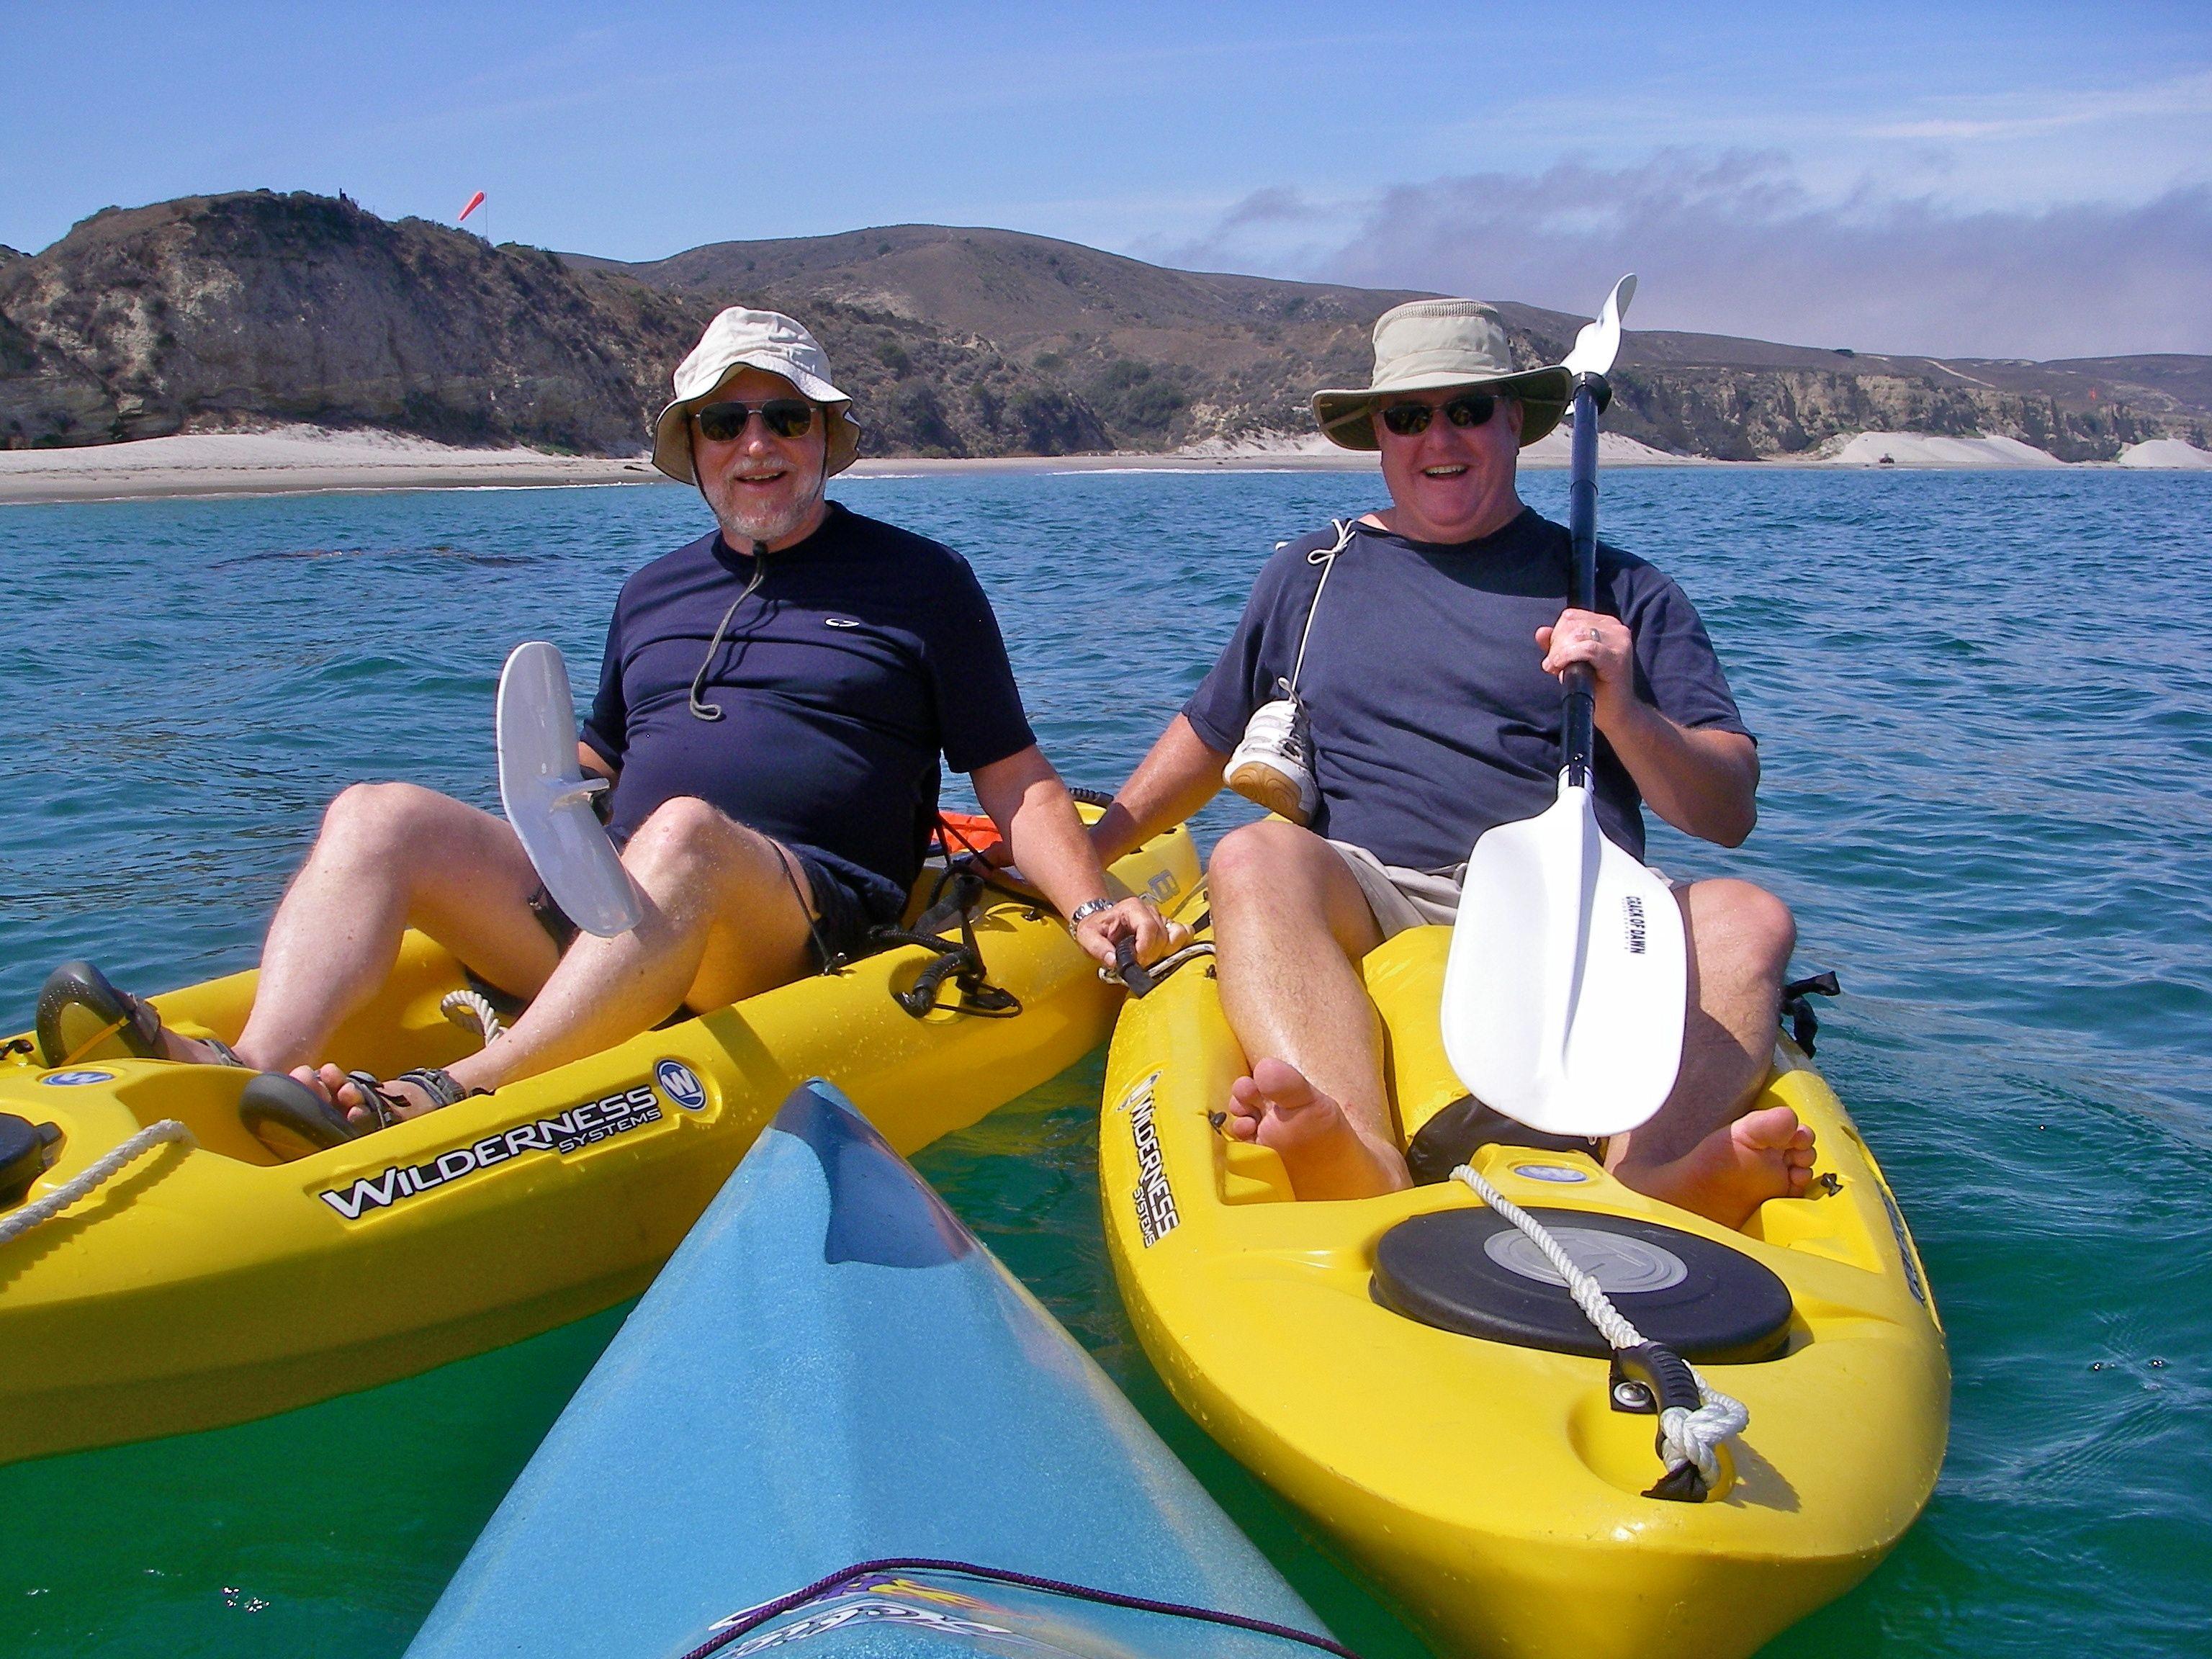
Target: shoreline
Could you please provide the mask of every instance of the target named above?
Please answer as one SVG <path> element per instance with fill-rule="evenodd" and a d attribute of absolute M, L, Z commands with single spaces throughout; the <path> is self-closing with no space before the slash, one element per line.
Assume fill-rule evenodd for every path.
<path fill-rule="evenodd" d="M 388 434 L 296 426 L 261 432 L 194 434 L 78 448 L 0 451 L 0 504 L 309 494 L 392 489 L 534 488 L 644 483 L 659 477 L 642 458 L 561 457 L 522 448 L 462 448 Z"/>
<path fill-rule="evenodd" d="M 267 432 L 195 434 L 79 448 L 0 451 L 0 505 L 432 489 L 576 488 L 670 483 L 642 457 L 559 457 L 526 449 L 465 449 L 389 434 L 292 427 Z M 1833 441 L 1805 456 L 1741 462 L 1674 455 L 1613 434 L 1601 434 L 1601 457 L 1607 466 L 1830 471 L 2142 470 L 2212 471 L 2212 455 L 2174 440 L 2150 440 L 2115 461 L 2069 464 L 2015 441 L 1870 433 Z M 1203 447 L 1175 453 L 947 459 L 877 458 L 858 461 L 843 477 L 908 478 L 967 474 L 1374 472 L 1376 456 L 1335 448 L 1318 438 Z M 1555 433 L 1522 453 L 1522 467 L 1548 471 L 1568 465 L 1566 437 Z"/>

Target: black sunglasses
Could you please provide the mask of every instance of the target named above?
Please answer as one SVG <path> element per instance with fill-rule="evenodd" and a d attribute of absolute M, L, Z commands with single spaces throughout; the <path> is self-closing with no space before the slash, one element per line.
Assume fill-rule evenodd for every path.
<path fill-rule="evenodd" d="M 797 438 L 810 430 L 813 423 L 816 405 L 801 398 L 773 398 L 756 406 L 736 401 L 718 402 L 698 409 L 694 415 L 701 434 L 711 441 L 727 442 L 741 435 L 753 414 L 757 412 L 774 435 L 785 439 Z"/>
<path fill-rule="evenodd" d="M 1382 422 L 1392 434 L 1401 436 L 1418 435 L 1427 429 L 1435 413 L 1442 412 L 1453 426 L 1463 428 L 1480 428 L 1492 417 L 1498 399 L 1492 393 L 1476 392 L 1456 398 L 1438 407 L 1423 404 L 1407 403 L 1390 405 L 1382 410 Z"/>

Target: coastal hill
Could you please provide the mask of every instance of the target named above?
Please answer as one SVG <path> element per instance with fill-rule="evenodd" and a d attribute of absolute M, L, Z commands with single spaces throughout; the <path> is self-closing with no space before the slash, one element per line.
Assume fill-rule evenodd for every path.
<path fill-rule="evenodd" d="M 1310 432 L 1306 398 L 1317 384 L 1364 383 L 1372 360 L 1369 331 L 1381 311 L 1415 295 L 1170 270 L 1068 242 L 1003 230 L 898 226 L 816 238 L 708 245 L 656 263 L 629 265 L 565 254 L 572 269 L 624 275 L 663 293 L 713 302 L 746 301 L 811 317 L 824 302 L 950 330 L 964 337 L 984 340 L 1082 398 L 1121 447 L 1151 449 L 1205 439 Z"/>
<path fill-rule="evenodd" d="M 389 430 L 459 444 L 524 444 L 562 453 L 635 454 L 678 362 L 717 307 L 714 298 L 668 294 L 619 274 L 574 270 L 541 249 L 502 246 L 418 219 L 386 222 L 346 199 L 258 191 L 96 214 L 40 255 L 0 263 L 0 447 L 75 446 L 277 422 Z M 809 313 L 850 390 L 867 402 L 872 453 L 1011 453 L 1109 449 L 1114 441 L 1079 398 L 977 339 L 828 301 Z M 900 375 L 914 379 L 918 395 L 892 398 Z"/>
<path fill-rule="evenodd" d="M 1063 241 L 1003 230 L 901 226 L 813 238 L 715 243 L 644 264 L 501 245 L 423 220 L 383 221 L 347 199 L 255 191 L 101 212 L 36 256 L 0 249 L 0 447 L 73 446 L 285 421 L 398 431 L 458 443 L 521 443 L 561 453 L 635 453 L 675 364 L 718 307 L 744 302 L 794 312 L 817 330 L 862 412 L 871 455 L 1048 454 L 1260 442 L 1311 434 L 1305 398 L 1315 386 L 1364 381 L 1373 318 L 1409 294 L 1166 269 Z M 2129 444 L 2164 435 L 2212 445 L 2212 358 L 2174 356 L 2037 362 L 1901 356 L 1659 331 L 1627 335 L 1608 429 L 1672 452 L 1735 459 L 1796 454 L 1863 430 L 2014 437 L 2069 460 L 2110 459 Z M 1516 362 L 1557 362 L 1582 319 L 1504 301 Z"/>
<path fill-rule="evenodd" d="M 957 329 L 1062 380 L 1092 404 L 1124 447 L 1311 432 L 1306 398 L 1316 386 L 1363 384 L 1371 362 L 1368 330 L 1380 312 L 1417 294 L 1169 270 L 1070 243 L 1010 231 L 907 225 L 811 238 L 711 244 L 646 264 L 562 255 L 572 269 L 626 275 L 668 295 L 745 300 L 802 313 L 825 301 Z M 1867 430 L 2014 437 L 2069 460 L 2110 459 L 2128 444 L 2168 434 L 2204 445 L 2212 419 L 2212 358 L 2172 355 L 2051 363 L 1886 356 L 1684 332 L 1632 331 L 1626 337 L 1607 428 L 1669 452 L 1739 459 L 1802 453 L 1832 438 Z M 1503 301 L 1516 361 L 1524 367 L 1560 361 L 1585 319 Z"/>

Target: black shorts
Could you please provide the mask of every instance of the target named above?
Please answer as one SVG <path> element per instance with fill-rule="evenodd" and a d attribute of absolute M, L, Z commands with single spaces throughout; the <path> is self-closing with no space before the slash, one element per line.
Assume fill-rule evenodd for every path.
<path fill-rule="evenodd" d="M 812 917 L 813 948 L 821 973 L 872 953 L 874 948 L 868 937 L 873 925 L 857 884 L 805 852 L 793 852 L 814 898 L 815 913 Z M 563 955 L 580 931 L 541 883 L 528 901 L 529 906 L 559 951 Z"/>

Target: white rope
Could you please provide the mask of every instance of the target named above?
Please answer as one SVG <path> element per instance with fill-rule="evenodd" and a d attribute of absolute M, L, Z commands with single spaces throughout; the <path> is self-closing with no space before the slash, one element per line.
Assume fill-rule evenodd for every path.
<path fill-rule="evenodd" d="M 1347 546 L 1357 529 L 1356 520 L 1332 520 L 1337 537 L 1334 545 L 1325 550 L 1316 550 L 1306 555 L 1308 562 L 1323 567 L 1302 631 L 1291 675 L 1285 685 L 1286 694 L 1294 701 L 1308 642 L 1322 593 L 1337 557 Z"/>
<path fill-rule="evenodd" d="M 480 1034 L 486 1047 L 502 1035 L 504 1027 L 495 1008 L 488 998 L 471 989 L 462 988 L 449 993 L 441 1000 L 441 1011 L 452 1023 L 466 1028 L 472 1025 Z"/>
<path fill-rule="evenodd" d="M 1453 1176 L 1478 1194 L 1491 1208 L 1518 1229 L 1549 1261 L 1589 1322 L 1616 1351 L 1643 1346 L 1646 1339 L 1611 1303 L 1594 1278 L 1576 1264 L 1564 1248 L 1539 1221 L 1507 1199 L 1468 1165 L 1454 1170 Z M 1660 1412 L 1661 1454 L 1668 1473 L 1694 1464 L 1710 1491 L 1719 1484 L 1720 1472 L 1715 1449 L 1741 1433 L 1750 1419 L 1744 1404 L 1711 1387 L 1694 1367 L 1690 1368 L 1703 1403 L 1695 1413 L 1677 1406 Z"/>
<path fill-rule="evenodd" d="M 141 1156 L 163 1144 L 174 1141 L 189 1148 L 196 1143 L 189 1129 L 180 1121 L 171 1118 L 144 1127 L 111 1150 L 67 1183 L 0 1218 L 0 1245 L 22 1235 L 83 1199 Z"/>

